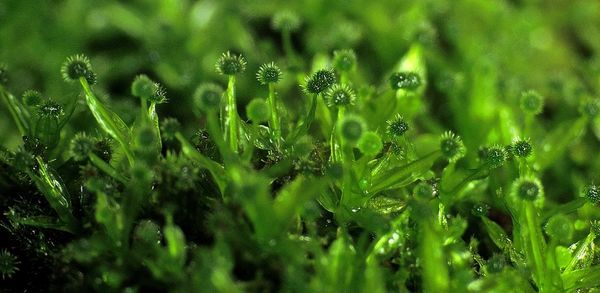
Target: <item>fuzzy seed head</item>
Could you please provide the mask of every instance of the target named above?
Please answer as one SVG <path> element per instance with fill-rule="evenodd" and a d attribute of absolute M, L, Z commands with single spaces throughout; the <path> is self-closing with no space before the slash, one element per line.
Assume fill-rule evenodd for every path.
<path fill-rule="evenodd" d="M 531 90 L 522 93 L 520 101 L 520 106 L 523 112 L 527 114 L 533 115 L 537 115 L 541 113 L 543 109 L 544 105 L 544 99 L 538 92 Z"/>
<path fill-rule="evenodd" d="M 142 148 L 147 146 L 152 145 L 156 142 L 155 139 L 155 135 L 154 130 L 150 127 L 145 126 L 137 130 L 136 137 L 136 141 L 138 145 L 142 147 Z"/>
<path fill-rule="evenodd" d="M 357 62 L 357 58 L 355 52 L 351 49 L 346 49 L 342 50 L 338 50 L 334 51 L 333 61 L 333 65 L 335 69 L 342 72 L 346 72 L 351 71 L 355 67 Z"/>
<path fill-rule="evenodd" d="M 397 90 L 402 89 L 413 91 L 417 89 L 421 84 L 421 78 L 417 73 L 413 72 L 395 72 L 390 76 L 389 81 L 390 85 L 393 90 Z"/>
<path fill-rule="evenodd" d="M 70 153 L 74 160 L 78 161 L 82 161 L 87 159 L 90 153 L 92 153 L 94 149 L 94 141 L 84 133 L 77 133 L 73 138 L 70 145 Z"/>
<path fill-rule="evenodd" d="M 491 258 L 487 260 L 486 265 L 486 267 L 489 273 L 500 273 L 506 267 L 507 263 L 505 258 L 504 255 L 500 254 L 493 254 Z"/>
<path fill-rule="evenodd" d="M 41 117 L 58 119 L 64 114 L 63 107 L 52 99 L 48 99 L 39 104 L 37 109 L 38 111 L 38 115 Z"/>
<path fill-rule="evenodd" d="M 6 250 L 2 250 L 1 252 L 0 250 L 0 275 L 3 280 L 10 279 L 15 273 L 19 271 L 18 265 L 20 264 L 19 260 L 13 254 Z"/>
<path fill-rule="evenodd" d="M 27 151 L 23 149 L 20 149 L 15 152 L 13 157 L 12 158 L 12 163 L 15 168 L 22 171 L 32 170 L 35 167 L 36 163 L 34 156 L 34 155 Z"/>
<path fill-rule="evenodd" d="M 37 106 L 42 102 L 43 98 L 41 93 L 35 90 L 28 90 L 24 92 L 22 96 L 22 103 L 28 107 L 33 107 Z"/>
<path fill-rule="evenodd" d="M 142 220 L 136 227 L 133 234 L 134 240 L 139 242 L 145 245 L 156 245 L 161 243 L 162 234 L 160 228 L 158 224 L 151 220 Z"/>
<path fill-rule="evenodd" d="M 216 67 L 217 72 L 223 75 L 236 75 L 244 72 L 246 68 L 247 63 L 245 59 L 242 55 L 233 54 L 228 51 L 221 55 L 221 57 L 217 60 Z"/>
<path fill-rule="evenodd" d="M 426 182 L 422 181 L 415 186 L 413 190 L 413 195 L 415 198 L 422 199 L 429 199 L 434 198 L 437 192 L 435 188 L 430 184 Z"/>
<path fill-rule="evenodd" d="M 282 76 L 282 73 L 280 69 L 274 62 L 272 62 L 261 65 L 256 75 L 258 82 L 263 85 L 272 84 L 276 83 L 280 81 Z"/>
<path fill-rule="evenodd" d="M 584 189 L 583 195 L 592 203 L 600 206 L 600 186 L 593 184 L 587 185 Z"/>
<path fill-rule="evenodd" d="M 276 13 L 272 18 L 271 23 L 271 27 L 275 30 L 281 32 L 285 31 L 289 32 L 293 32 L 298 30 L 301 24 L 300 17 L 295 13 L 291 11 L 286 10 L 282 11 Z"/>
<path fill-rule="evenodd" d="M 350 143 L 354 143 L 358 141 L 361 137 L 365 131 L 366 127 L 364 121 L 361 117 L 353 115 L 346 115 L 343 119 L 338 122 L 338 130 L 342 138 Z"/>
<path fill-rule="evenodd" d="M 374 132 L 370 131 L 362 135 L 358 142 L 358 149 L 364 154 L 368 156 L 374 156 L 378 154 L 383 148 L 383 143 L 381 137 Z"/>
<path fill-rule="evenodd" d="M 264 122 L 268 120 L 271 114 L 270 109 L 267 103 L 262 99 L 256 98 L 249 102 L 246 108 L 247 117 L 252 121 L 256 123 L 260 123 Z"/>
<path fill-rule="evenodd" d="M 181 125 L 180 123 L 176 118 L 168 117 L 163 120 L 160 126 L 161 133 L 161 137 L 166 141 L 171 141 L 175 140 L 175 134 L 181 129 Z"/>
<path fill-rule="evenodd" d="M 531 155 L 532 151 L 532 147 L 530 141 L 527 139 L 519 139 L 514 142 L 511 148 L 512 153 L 516 156 L 519 157 L 525 158 Z"/>
<path fill-rule="evenodd" d="M 600 114 L 600 99 L 591 98 L 587 98 L 582 104 L 580 110 L 582 114 L 588 117 L 593 118 Z"/>
<path fill-rule="evenodd" d="M 8 81 L 8 79 L 7 66 L 4 64 L 0 64 L 0 85 L 3 86 L 7 85 Z"/>
<path fill-rule="evenodd" d="M 387 131 L 390 135 L 395 137 L 399 137 L 403 135 L 409 130 L 409 126 L 408 124 L 400 114 L 398 114 L 392 119 L 387 121 Z"/>
<path fill-rule="evenodd" d="M 91 64 L 88 57 L 82 54 L 81 54 L 68 57 L 61 67 L 61 72 L 64 80 L 72 82 L 78 82 L 81 77 L 85 78 L 90 85 L 96 84 L 96 75 L 93 71 Z"/>
<path fill-rule="evenodd" d="M 220 106 L 223 89 L 219 85 L 212 83 L 206 83 L 199 85 L 194 94 L 194 101 L 196 106 L 202 111 L 209 111 L 216 110 Z"/>
<path fill-rule="evenodd" d="M 600 220 L 595 220 L 590 222 L 590 232 L 595 234 L 596 236 L 599 235 L 600 235 Z"/>
<path fill-rule="evenodd" d="M 451 162 L 455 162 L 464 156 L 465 152 L 465 148 L 461 138 L 450 131 L 448 131 L 441 135 L 440 142 L 440 149 L 442 154 L 447 160 Z"/>
<path fill-rule="evenodd" d="M 133 96 L 140 98 L 148 99 L 150 97 L 158 90 L 158 84 L 151 80 L 148 76 L 142 74 L 137 76 L 132 83 L 131 88 L 131 92 Z"/>
<path fill-rule="evenodd" d="M 336 79 L 335 75 L 333 71 L 329 69 L 323 69 L 316 72 L 312 75 L 306 79 L 306 83 L 305 84 L 304 89 L 306 93 L 314 94 L 318 94 L 325 91 L 331 87 L 335 83 Z"/>
<path fill-rule="evenodd" d="M 155 90 L 153 94 L 148 97 L 148 101 L 158 104 L 166 103 L 167 99 L 166 94 L 167 96 L 166 90 L 161 84 L 157 83 L 155 83 Z"/>
<path fill-rule="evenodd" d="M 356 94 L 352 88 L 345 84 L 341 85 L 339 84 L 335 84 L 325 92 L 325 96 L 327 103 L 330 107 L 338 107 L 349 106 L 354 105 L 356 98 Z"/>
<path fill-rule="evenodd" d="M 572 222 L 569 217 L 561 213 L 560 213 L 551 217 L 548 221 L 545 226 L 545 231 L 547 235 L 551 238 L 560 242 L 565 242 L 570 240 L 573 236 L 574 231 L 574 227 Z"/>
<path fill-rule="evenodd" d="M 495 169 L 500 167 L 504 164 L 507 159 L 507 155 L 505 149 L 502 147 L 497 145 L 487 148 L 485 152 L 485 163 L 489 169 Z"/>
<path fill-rule="evenodd" d="M 490 208 L 486 203 L 477 203 L 472 207 L 471 212 L 474 216 L 479 217 L 487 216 L 488 212 Z"/>
<path fill-rule="evenodd" d="M 517 197 L 521 199 L 529 201 L 533 201 L 539 198 L 543 197 L 543 187 L 541 183 L 537 178 L 533 177 L 521 177 L 514 181 L 512 187 L 512 194 Z"/>

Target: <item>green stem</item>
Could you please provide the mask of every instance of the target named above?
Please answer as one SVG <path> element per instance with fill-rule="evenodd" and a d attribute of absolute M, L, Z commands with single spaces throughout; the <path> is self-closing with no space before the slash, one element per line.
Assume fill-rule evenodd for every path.
<path fill-rule="evenodd" d="M 198 164 L 199 166 L 208 170 L 219 187 L 220 191 L 223 192 L 225 188 L 226 184 L 226 176 L 224 167 L 220 164 L 208 158 L 201 153 L 197 151 L 195 147 L 189 143 L 179 131 L 175 135 L 178 140 L 180 141 L 183 154 Z"/>
<path fill-rule="evenodd" d="M 285 29 L 282 32 L 282 37 L 284 50 L 285 54 L 290 61 L 294 62 L 295 60 L 295 55 L 292 44 L 291 37 L 291 33 L 289 30 Z"/>
<path fill-rule="evenodd" d="M 273 132 L 273 136 L 277 144 L 278 144 L 281 133 L 280 122 L 277 107 L 276 96 L 274 86 L 274 84 L 270 83 L 268 85 L 269 94 L 268 95 L 268 101 L 271 111 L 271 120 L 269 125 Z"/>
<path fill-rule="evenodd" d="M 593 241 L 595 237 L 595 233 L 591 232 L 588 235 L 578 247 L 573 256 L 571 260 L 564 270 L 563 273 L 564 274 L 574 270 L 579 261 L 583 259 L 587 253 L 588 248 Z"/>
<path fill-rule="evenodd" d="M 576 199 L 571 201 L 553 208 L 550 210 L 544 213 L 544 215 L 542 218 L 542 222 L 546 222 L 550 217 L 560 212 L 560 213 L 567 214 L 571 213 L 575 211 L 581 207 L 586 203 L 588 202 L 588 200 L 584 198 L 578 198 Z"/>
<path fill-rule="evenodd" d="M 236 101 L 235 92 L 235 83 L 236 79 L 234 75 L 230 75 L 229 78 L 227 92 L 227 107 L 228 125 L 229 145 L 231 149 L 234 153 L 238 152 L 238 116 Z"/>
<path fill-rule="evenodd" d="M 538 218 L 536 214 L 536 209 L 532 201 L 523 201 L 524 207 L 523 212 L 528 232 L 527 234 L 534 267 L 534 275 L 538 286 L 542 291 L 545 286 L 545 274 L 546 272 L 543 249 L 543 235 L 541 234 L 541 230 Z"/>
<path fill-rule="evenodd" d="M 384 172 L 373 178 L 370 190 L 371 193 L 376 193 L 398 184 L 413 177 L 414 174 L 421 174 L 430 168 L 433 164 L 441 155 L 441 151 L 437 150 L 405 165 L 393 168 Z"/>
<path fill-rule="evenodd" d="M 217 147 L 222 157 L 224 162 L 228 162 L 231 161 L 232 154 L 227 145 L 225 140 L 223 138 L 224 136 L 220 126 L 216 112 L 212 111 L 207 113 L 206 119 L 207 129 L 209 133 Z"/>
<path fill-rule="evenodd" d="M 482 171 L 487 171 L 486 167 L 482 166 L 472 171 L 473 172 L 466 177 L 447 193 L 448 196 L 452 195 L 456 193 L 462 189 L 465 185 L 474 180 L 484 172 Z"/>
<path fill-rule="evenodd" d="M 129 180 L 119 173 L 116 169 L 93 153 L 90 153 L 89 156 L 90 161 L 98 168 L 113 178 L 120 182 L 124 184 L 128 184 Z"/>
<path fill-rule="evenodd" d="M 133 165 L 134 161 L 133 153 L 131 151 L 124 135 L 114 122 L 114 113 L 110 113 L 92 91 L 87 81 L 83 76 L 79 80 L 84 90 L 87 103 L 93 115 L 96 119 L 101 128 L 114 138 L 115 138 L 123 150 L 130 164 Z"/>
<path fill-rule="evenodd" d="M 40 191 L 44 196 L 50 205 L 56 212 L 59 217 L 67 226 L 72 231 L 76 231 L 78 227 L 77 221 L 71 212 L 71 208 L 70 197 L 66 188 L 62 182 L 46 164 L 40 157 L 36 157 L 39 169 L 39 176 L 30 171 L 27 171 L 28 175 L 34 182 Z"/>
<path fill-rule="evenodd" d="M 24 112 L 20 106 L 16 103 L 18 103 L 13 96 L 9 93 L 0 85 L 0 94 L 16 124 L 17 127 L 22 136 L 27 135 L 29 127 L 27 121 L 26 117 L 28 116 L 28 113 Z"/>
<path fill-rule="evenodd" d="M 143 126 L 146 123 L 148 115 L 148 104 L 146 99 L 145 98 L 141 98 L 141 105 L 140 103 L 141 111 L 141 116 L 140 118 Z"/>

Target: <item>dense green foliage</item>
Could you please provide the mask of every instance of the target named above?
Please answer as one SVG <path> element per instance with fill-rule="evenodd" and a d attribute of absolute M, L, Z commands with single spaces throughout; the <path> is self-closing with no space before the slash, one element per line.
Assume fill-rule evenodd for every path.
<path fill-rule="evenodd" d="M 569 1 L 499 0 L 347 1 L 298 1 L 284 6 L 275 1 L 93 1 L 89 0 L 39 1 L 0 1 L 0 117 L 0 291 L 35 291 L 318 292 L 588 292 L 600 287 L 600 253 L 596 237 L 600 232 L 600 114 L 600 2 L 593 0 Z"/>

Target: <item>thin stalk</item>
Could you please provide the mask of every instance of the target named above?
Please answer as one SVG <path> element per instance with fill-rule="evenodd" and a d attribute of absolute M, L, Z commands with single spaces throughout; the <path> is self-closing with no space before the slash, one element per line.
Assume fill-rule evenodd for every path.
<path fill-rule="evenodd" d="M 141 98 L 141 105 L 140 103 L 141 111 L 141 116 L 140 118 L 143 126 L 146 123 L 148 114 L 148 106 L 147 99 L 143 98 Z"/>
<path fill-rule="evenodd" d="M 567 214 L 574 212 L 588 202 L 588 200 L 584 198 L 578 198 L 576 199 L 571 201 L 553 208 L 545 213 L 543 217 L 542 218 L 542 222 L 544 222 L 548 220 L 551 216 L 556 214 L 560 212 L 560 213 Z"/>
<path fill-rule="evenodd" d="M 288 142 L 293 143 L 297 139 L 308 132 L 313 121 L 314 121 L 316 112 L 317 105 L 317 101 L 319 94 L 314 94 L 312 98 L 309 110 L 305 117 L 301 120 L 297 127 L 296 131 L 289 137 Z"/>
<path fill-rule="evenodd" d="M 341 207 L 343 207 L 348 204 L 349 197 L 351 193 L 352 179 L 351 175 L 352 167 L 352 163 L 351 156 L 352 148 L 340 138 L 340 146 L 341 150 L 340 154 L 340 158 L 343 164 L 343 175 L 342 190 L 342 194 L 340 199 L 340 203 Z"/>
<path fill-rule="evenodd" d="M 292 44 L 291 37 L 291 33 L 289 30 L 285 29 L 282 32 L 282 36 L 284 52 L 287 58 L 293 62 L 294 60 L 295 62 L 295 55 Z"/>
<path fill-rule="evenodd" d="M 274 84 L 270 83 L 268 85 L 268 103 L 270 107 L 271 113 L 271 119 L 269 125 L 273 132 L 273 135 L 277 144 L 279 144 L 279 139 L 281 136 L 281 130 L 279 116 L 277 108 L 276 96 L 274 86 Z"/>
<path fill-rule="evenodd" d="M 593 241 L 595 237 L 595 233 L 591 232 L 588 235 L 578 247 L 573 256 L 571 260 L 562 273 L 565 274 L 574 270 L 579 261 L 584 258 L 587 253 L 588 248 Z"/>
<path fill-rule="evenodd" d="M 108 111 L 101 102 L 95 95 L 92 91 L 87 81 L 83 76 L 79 80 L 84 90 L 87 103 L 93 115 L 96 119 L 101 128 L 114 138 L 119 143 L 125 154 L 130 164 L 133 165 L 134 161 L 133 153 L 129 148 L 128 142 L 126 140 L 120 129 L 118 128 L 113 119 L 114 119 L 113 114 Z"/>
<path fill-rule="evenodd" d="M 199 166 L 208 170 L 217 184 L 221 192 L 225 191 L 226 181 L 226 176 L 224 167 L 220 164 L 208 158 L 201 153 L 179 132 L 178 131 L 175 135 L 181 144 L 182 153 L 187 157 L 192 160 L 196 162 Z"/>
<path fill-rule="evenodd" d="M 527 235 L 532 255 L 535 275 L 539 288 L 545 288 L 545 275 L 546 271 L 543 249 L 543 235 L 541 235 L 541 230 L 539 220 L 536 214 L 536 209 L 532 201 L 524 201 L 524 205 L 523 212 L 528 232 Z"/>
<path fill-rule="evenodd" d="M 119 173 L 116 169 L 93 153 L 90 153 L 89 156 L 90 161 L 98 168 L 113 178 L 120 182 L 124 184 L 127 184 L 129 180 Z"/>
<path fill-rule="evenodd" d="M 22 110 L 17 104 L 17 102 L 14 97 L 9 93 L 0 85 L 0 94 L 6 105 L 10 113 L 14 120 L 21 135 L 26 135 L 29 128 L 27 124 L 27 118 L 26 120 L 27 113 L 22 112 Z"/>
<path fill-rule="evenodd" d="M 339 137 L 335 135 L 336 129 L 337 127 L 337 123 L 333 123 L 333 124 L 330 136 L 330 150 L 331 152 L 330 157 L 332 162 L 334 162 L 342 159 L 342 154 L 339 154 L 336 147 Z M 344 107 L 340 107 L 338 108 L 337 109 L 337 121 L 341 121 L 343 118 L 345 109 Z"/>
<path fill-rule="evenodd" d="M 229 136 L 229 145 L 231 149 L 234 153 L 238 153 L 238 147 L 239 149 L 238 140 L 238 115 L 236 102 L 235 91 L 235 81 L 236 79 L 234 75 L 230 75 L 229 78 L 227 92 L 227 109 Z"/>
<path fill-rule="evenodd" d="M 225 140 L 223 139 L 224 135 L 219 126 L 218 118 L 215 112 L 212 111 L 207 113 L 206 118 L 207 119 L 206 124 L 209 134 L 213 139 L 218 148 L 220 153 L 223 158 L 224 162 L 230 162 L 232 155 L 227 145 Z"/>

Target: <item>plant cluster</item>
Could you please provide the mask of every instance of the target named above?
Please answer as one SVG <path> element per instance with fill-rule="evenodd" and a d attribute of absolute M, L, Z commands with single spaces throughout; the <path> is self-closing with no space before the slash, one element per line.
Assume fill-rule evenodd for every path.
<path fill-rule="evenodd" d="M 27 80 L 6 66 L 0 66 L 0 102 L 19 142 L 0 147 L 0 236 L 7 240 L 0 248 L 0 279 L 16 290 L 43 291 L 305 292 L 570 292 L 600 287 L 600 250 L 596 247 L 600 230 L 600 188 L 593 177 L 600 169 L 598 157 L 600 102 L 594 95 L 598 81 L 586 79 L 587 87 L 575 89 L 572 75 L 544 87 L 532 77 L 529 82 L 515 81 L 504 74 L 528 71 L 501 58 L 513 48 L 499 40 L 498 56 L 477 59 L 485 50 L 456 35 L 469 29 L 482 46 L 491 42 L 479 28 L 464 29 L 461 16 L 468 15 L 469 1 L 457 1 L 459 10 L 425 1 L 430 4 L 401 4 L 413 9 L 406 27 L 415 27 L 398 57 L 379 42 L 374 51 L 352 42 L 352 23 L 342 22 L 320 41 L 335 44 L 321 49 L 312 38 L 320 24 L 310 13 L 300 14 L 291 9 L 266 13 L 261 17 L 277 40 L 253 46 L 241 41 L 218 53 L 198 56 L 210 71 L 193 71 L 177 55 L 154 56 L 157 69 L 132 71 L 115 78 L 107 68 L 118 68 L 121 59 L 86 53 L 66 56 L 49 71 L 64 80 L 52 88 L 37 85 L 14 94 Z M 88 21 L 113 22 L 146 46 L 183 41 L 189 32 L 181 16 L 188 12 L 166 3 L 155 20 L 164 22 L 163 33 L 146 33 L 137 21 L 144 10 L 117 3 L 101 7 Z M 484 17 L 506 13 L 525 23 L 526 7 L 497 8 L 473 0 Z M 393 38 L 392 31 L 382 31 L 373 14 L 361 20 L 377 42 L 381 34 Z M 550 33 L 533 29 L 531 42 L 542 48 Z M 192 15 L 220 12 L 202 1 Z M 246 35 L 233 21 L 223 25 L 241 37 Z M 530 29 L 507 22 L 499 25 L 529 33 Z M 558 93 L 573 101 L 556 106 Z M 442 18 L 454 25 L 454 29 L 442 30 Z M 371 59 L 373 51 L 385 61 L 379 64 Z M 270 46 L 278 46 L 279 55 L 269 55 Z M 318 48 L 313 53 L 297 42 Z M 118 78 L 120 87 L 106 86 Z M 121 23 L 109 17 L 113 13 L 120 16 Z"/>

